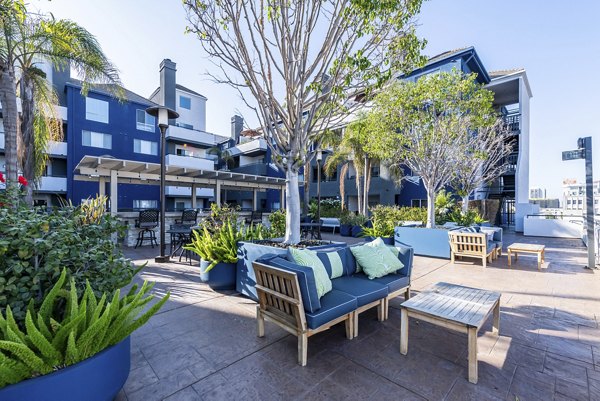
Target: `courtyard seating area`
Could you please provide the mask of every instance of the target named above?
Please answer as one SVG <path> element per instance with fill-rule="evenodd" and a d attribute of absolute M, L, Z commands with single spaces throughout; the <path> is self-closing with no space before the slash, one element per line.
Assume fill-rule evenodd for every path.
<path fill-rule="evenodd" d="M 500 293 L 500 331 L 494 334 L 493 319 L 487 319 L 479 331 L 477 341 L 478 383 L 469 383 L 468 334 L 458 333 L 414 317 L 408 318 L 409 344 L 407 355 L 400 354 L 401 306 L 403 295 L 390 300 L 388 320 L 379 321 L 376 307 L 360 313 L 360 334 L 348 341 L 344 322 L 310 337 L 307 366 L 297 364 L 297 338 L 267 320 L 262 338 L 257 336 L 256 303 L 234 292 L 216 292 L 200 282 L 197 264 L 179 263 L 155 264 L 156 249 L 148 247 L 125 250 L 138 265 L 148 262 L 134 280 L 156 282 L 153 292 L 162 295 L 171 290 L 171 297 L 158 314 L 132 336 L 132 363 L 129 379 L 116 400 L 145 400 L 282 399 L 475 400 L 594 400 L 600 398 L 600 331 L 597 318 L 600 313 L 600 277 L 583 268 L 587 256 L 580 240 L 533 238 L 504 232 L 503 244 L 525 243 L 545 245 L 544 262 L 540 271 L 536 256 L 524 255 L 509 268 L 505 251 L 484 268 L 479 260 L 468 258 L 454 261 L 415 255 L 410 288 L 414 296 L 442 282 Z M 364 240 L 323 233 L 324 239 L 360 242 Z"/>

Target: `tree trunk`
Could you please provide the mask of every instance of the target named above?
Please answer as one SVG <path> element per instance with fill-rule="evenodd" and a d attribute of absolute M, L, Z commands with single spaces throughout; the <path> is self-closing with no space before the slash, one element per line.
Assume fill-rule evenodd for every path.
<path fill-rule="evenodd" d="M 469 202 L 469 195 L 467 195 L 462 197 L 462 210 L 465 214 L 468 210 Z"/>
<path fill-rule="evenodd" d="M 339 186 L 341 201 L 341 209 L 344 210 L 346 209 L 345 198 L 345 180 L 349 166 L 348 163 L 344 163 L 340 169 Z"/>
<path fill-rule="evenodd" d="M 34 87 L 33 82 L 24 75 L 20 82 L 22 106 L 21 121 L 21 134 L 22 138 L 21 145 L 24 147 L 22 152 L 23 158 L 22 162 L 23 170 L 23 175 L 29 183 L 25 188 L 26 192 L 25 201 L 27 205 L 33 206 L 33 190 L 38 178 L 36 175 L 36 166 L 37 162 L 36 157 L 36 146 L 34 124 Z"/>
<path fill-rule="evenodd" d="M 300 242 L 300 200 L 298 182 L 298 171 L 290 166 L 286 170 L 286 224 L 285 243 L 294 244 Z"/>
<path fill-rule="evenodd" d="M 17 123 L 18 117 L 15 76 L 14 70 L 11 65 L 2 65 L 0 68 L 0 102 L 2 109 L 4 134 L 5 138 L 5 157 L 7 189 L 16 185 L 18 176 L 17 138 Z"/>
<path fill-rule="evenodd" d="M 363 212 L 364 216 L 368 216 L 368 207 L 369 205 L 368 200 L 368 196 L 370 187 L 371 175 L 371 162 L 369 158 L 365 158 L 365 175 L 364 173 L 365 179 L 364 189 Z"/>
<path fill-rule="evenodd" d="M 302 211 L 303 215 L 307 216 L 309 211 L 310 195 L 311 170 L 310 162 L 307 162 L 304 167 L 304 199 Z"/>
<path fill-rule="evenodd" d="M 433 188 L 427 188 L 427 220 L 426 227 L 429 228 L 435 228 L 435 192 Z"/>
<path fill-rule="evenodd" d="M 355 168 L 356 173 L 355 178 L 356 185 L 357 191 L 357 202 L 358 212 L 362 214 L 362 201 L 363 197 L 362 186 L 362 178 L 360 174 L 358 173 L 358 169 Z"/>

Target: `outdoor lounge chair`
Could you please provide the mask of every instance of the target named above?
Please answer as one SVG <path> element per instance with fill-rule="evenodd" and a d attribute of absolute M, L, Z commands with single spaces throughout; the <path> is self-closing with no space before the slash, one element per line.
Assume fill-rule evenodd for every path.
<path fill-rule="evenodd" d="M 498 255 L 497 244 L 488 240 L 488 236 L 485 232 L 480 232 L 474 227 L 468 227 L 451 231 L 448 232 L 451 251 L 451 262 L 454 263 L 457 256 L 462 257 L 481 258 L 483 267 L 487 267 L 487 262 L 491 263 L 493 259 L 496 259 Z"/>

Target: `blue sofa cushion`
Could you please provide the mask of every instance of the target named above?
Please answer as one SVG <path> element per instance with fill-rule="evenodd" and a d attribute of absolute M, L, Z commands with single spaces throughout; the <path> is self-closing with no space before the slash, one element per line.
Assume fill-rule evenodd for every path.
<path fill-rule="evenodd" d="M 479 233 L 480 231 L 480 227 L 478 226 L 469 226 L 471 227 L 467 227 L 460 229 L 461 232 L 470 233 Z"/>
<path fill-rule="evenodd" d="M 354 276 L 345 276 L 332 280 L 333 289 L 342 291 L 356 297 L 358 307 L 360 307 L 375 301 L 385 298 L 388 294 L 388 288 L 386 284 L 375 282 L 376 279 L 367 281 L 357 278 Z M 366 277 L 363 273 L 359 275 Z"/>
<path fill-rule="evenodd" d="M 350 249 L 350 247 L 343 248 L 346 256 L 345 263 L 344 276 L 350 276 L 356 273 L 357 271 L 358 265 L 355 258 Z"/>
<path fill-rule="evenodd" d="M 370 280 L 367 275 L 361 274 L 357 274 L 353 277 L 370 283 L 374 282 L 378 284 L 387 286 L 389 293 L 408 287 L 410 283 L 410 278 L 400 274 L 390 274 L 383 277 Z"/>
<path fill-rule="evenodd" d="M 302 266 L 289 261 L 278 255 L 268 254 L 257 260 L 257 262 L 282 269 L 288 271 L 296 273 L 298 280 L 304 308 L 306 312 L 315 312 L 321 308 L 321 303 L 317 293 L 316 281 L 314 275 L 314 271 L 309 267 Z"/>
<path fill-rule="evenodd" d="M 340 248 L 333 250 L 329 249 L 328 251 L 317 251 L 316 254 L 317 256 L 323 264 L 331 280 L 343 276 L 345 272 L 346 258 L 346 253 L 345 248 Z"/>
<path fill-rule="evenodd" d="M 357 306 L 357 299 L 349 294 L 344 292 L 333 289 L 320 298 L 321 308 L 315 312 L 306 312 L 306 319 L 308 327 L 312 329 L 315 329 L 332 320 L 356 310 Z"/>

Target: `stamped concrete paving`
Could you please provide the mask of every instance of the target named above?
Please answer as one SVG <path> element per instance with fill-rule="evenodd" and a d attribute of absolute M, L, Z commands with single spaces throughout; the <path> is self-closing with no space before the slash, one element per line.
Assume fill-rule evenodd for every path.
<path fill-rule="evenodd" d="M 544 269 L 538 273 L 535 257 L 523 256 L 509 271 L 505 255 L 484 269 L 478 262 L 466 259 L 453 265 L 446 260 L 416 257 L 413 278 L 413 291 L 417 292 L 440 280 L 502 292 L 500 336 L 492 335 L 490 321 L 479 334 L 479 382 L 476 386 L 467 381 L 467 336 L 411 319 L 408 356 L 399 354 L 400 298 L 392 302 L 388 322 L 378 322 L 374 311 L 361 314 L 359 337 L 346 341 L 342 325 L 310 338 L 308 366 L 301 367 L 296 364 L 296 339 L 273 325 L 267 323 L 265 339 L 255 337 L 255 303 L 233 293 L 218 294 L 199 282 L 197 267 L 176 263 L 157 265 L 150 261 L 136 279 L 156 282 L 155 292 L 159 295 L 171 290 L 171 298 L 162 311 L 133 336 L 131 374 L 117 400 L 219 400 L 242 399 L 259 400 L 282 399 L 328 400 L 333 399 L 420 400 L 600 400 L 600 331 L 597 320 L 600 313 L 600 274 L 584 270 L 585 250 L 579 240 L 563 240 L 505 235 L 505 246 L 513 242 L 544 243 L 547 248 Z M 129 255 L 141 264 L 156 254 L 156 250 L 144 249 L 140 251 L 128 250 Z"/>

